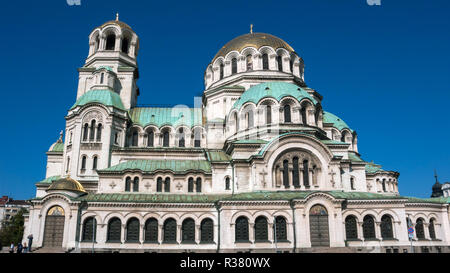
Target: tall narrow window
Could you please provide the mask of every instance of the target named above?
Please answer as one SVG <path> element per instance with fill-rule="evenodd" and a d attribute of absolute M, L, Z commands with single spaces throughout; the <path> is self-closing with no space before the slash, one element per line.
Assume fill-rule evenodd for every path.
<path fill-rule="evenodd" d="M 185 220 L 184 220 L 182 224 L 182 242 L 185 243 L 194 243 L 195 241 L 195 223 L 193 219 L 189 218 Z"/>
<path fill-rule="evenodd" d="M 290 187 L 289 182 L 289 164 L 288 160 L 284 160 L 283 163 L 283 183 L 286 189 Z"/>
<path fill-rule="evenodd" d="M 435 220 L 433 219 L 431 219 L 429 223 L 429 230 L 430 238 L 432 239 L 436 239 L 435 226 Z"/>
<path fill-rule="evenodd" d="M 104 80 L 104 73 L 101 73 L 100 82 L 100 84 L 103 84 Z"/>
<path fill-rule="evenodd" d="M 194 147 L 201 147 L 201 129 L 197 128 L 195 129 L 194 130 Z"/>
<path fill-rule="evenodd" d="M 237 72 L 237 59 L 235 58 L 233 58 L 231 62 L 232 70 L 232 74 L 236 74 Z"/>
<path fill-rule="evenodd" d="M 307 125 L 306 107 L 304 106 L 303 106 L 300 111 L 301 116 L 302 120 L 302 124 L 305 125 Z"/>
<path fill-rule="evenodd" d="M 380 224 L 381 231 L 381 235 L 384 240 L 393 238 L 393 233 L 392 218 L 388 215 L 384 215 L 381 219 L 381 226 Z"/>
<path fill-rule="evenodd" d="M 127 177 L 125 183 L 125 190 L 126 192 L 130 192 L 131 190 L 131 178 L 129 177 Z"/>
<path fill-rule="evenodd" d="M 108 225 L 107 238 L 107 242 L 120 242 L 121 238 L 121 227 L 122 225 L 120 219 L 116 218 L 114 218 L 109 221 Z"/>
<path fill-rule="evenodd" d="M 167 131 L 166 130 L 163 134 L 163 147 L 169 147 L 169 132 Z"/>
<path fill-rule="evenodd" d="M 250 54 L 246 56 L 247 71 L 252 71 L 253 69 L 253 64 L 252 55 Z"/>
<path fill-rule="evenodd" d="M 196 192 L 201 192 L 202 184 L 202 180 L 201 178 L 197 178 L 196 183 Z"/>
<path fill-rule="evenodd" d="M 375 226 L 374 219 L 372 216 L 368 215 L 364 217 L 363 222 L 363 233 L 364 239 L 372 239 L 376 238 L 375 231 Z"/>
<path fill-rule="evenodd" d="M 257 218 L 256 218 L 254 227 L 255 237 L 255 241 L 268 241 L 268 227 L 267 218 L 262 216 L 261 216 Z"/>
<path fill-rule="evenodd" d="M 239 130 L 239 125 L 238 114 L 236 113 L 234 113 L 235 123 L 236 132 L 240 131 Z"/>
<path fill-rule="evenodd" d="M 139 242 L 140 224 L 138 219 L 134 218 L 132 218 L 127 222 L 126 229 L 126 242 L 136 243 Z"/>
<path fill-rule="evenodd" d="M 145 234 L 144 236 L 145 238 L 145 242 L 151 242 L 155 243 L 158 242 L 158 222 L 155 218 L 151 218 L 146 221 L 144 230 Z"/>
<path fill-rule="evenodd" d="M 154 145 L 154 134 L 153 130 L 151 130 L 148 132 L 147 141 L 147 146 L 149 147 L 153 147 Z"/>
<path fill-rule="evenodd" d="M 163 182 L 161 177 L 158 177 L 157 180 L 157 192 L 162 192 L 162 186 Z"/>
<path fill-rule="evenodd" d="M 244 241 L 245 242 L 249 241 L 249 231 L 248 220 L 246 217 L 242 216 L 238 218 L 237 218 L 235 226 L 235 240 L 236 242 L 240 242 Z"/>
<path fill-rule="evenodd" d="M 277 241 L 286 241 L 287 239 L 287 230 L 286 219 L 282 216 L 277 216 L 275 219 L 276 224 L 275 222 L 274 233 L 275 231 Z"/>
<path fill-rule="evenodd" d="M 70 157 L 67 157 L 67 161 L 66 172 L 67 174 L 69 172 L 70 162 Z"/>
<path fill-rule="evenodd" d="M 171 178 L 167 177 L 164 182 L 164 191 L 166 192 L 170 192 L 170 179 Z"/>
<path fill-rule="evenodd" d="M 272 110 L 270 105 L 267 105 L 266 108 L 266 124 L 271 124 L 272 122 Z"/>
<path fill-rule="evenodd" d="M 91 142 L 92 140 L 93 142 L 95 135 L 96 121 L 94 120 L 91 121 L 91 125 L 90 138 L 89 136 Z"/>
<path fill-rule="evenodd" d="M 309 175 L 309 162 L 308 160 L 304 160 L 303 163 L 303 179 L 304 185 L 305 187 L 309 187 L 310 186 Z"/>
<path fill-rule="evenodd" d="M 224 75 L 224 66 L 222 62 L 219 67 L 219 74 L 220 80 L 223 79 Z"/>
<path fill-rule="evenodd" d="M 164 232 L 163 237 L 164 243 L 176 243 L 176 238 L 178 237 L 176 236 L 177 230 L 177 226 L 176 221 L 172 218 L 168 218 L 164 223 L 163 230 Z"/>
<path fill-rule="evenodd" d="M 284 107 L 284 122 L 291 122 L 291 108 L 289 104 L 286 104 Z"/>
<path fill-rule="evenodd" d="M 91 242 L 96 240 L 96 231 L 97 223 L 95 218 L 94 217 L 90 217 L 86 219 L 83 225 L 82 241 L 87 242 Z"/>
<path fill-rule="evenodd" d="M 97 164 L 98 158 L 99 157 L 95 156 L 93 158 L 93 168 L 91 169 L 96 170 L 97 170 Z"/>
<path fill-rule="evenodd" d="M 350 178 L 350 182 L 351 190 L 355 190 L 354 179 L 355 178 Z"/>
<path fill-rule="evenodd" d="M 248 129 L 253 128 L 254 124 L 254 120 L 253 111 L 251 110 L 250 109 L 247 113 L 247 121 Z"/>
<path fill-rule="evenodd" d="M 133 131 L 132 136 L 132 145 L 133 147 L 137 147 L 138 145 L 138 133 L 135 129 L 135 131 Z"/>
<path fill-rule="evenodd" d="M 382 181 L 382 186 L 383 192 L 386 192 L 386 183 L 384 178 Z"/>
<path fill-rule="evenodd" d="M 122 41 L 122 47 L 121 49 L 123 53 L 128 54 L 129 52 L 129 42 L 128 38 L 124 38 Z"/>
<path fill-rule="evenodd" d="M 299 188 L 300 187 L 299 174 L 299 161 L 298 157 L 294 157 L 293 160 L 293 184 L 295 188 Z"/>
<path fill-rule="evenodd" d="M 282 56 L 278 55 L 277 57 L 278 71 L 282 72 L 283 70 Z"/>
<path fill-rule="evenodd" d="M 139 192 L 139 178 L 137 177 L 135 177 L 133 183 L 133 192 Z"/>
<path fill-rule="evenodd" d="M 188 192 L 193 192 L 194 190 L 194 180 L 192 177 L 188 179 Z"/>
<path fill-rule="evenodd" d="M 424 229 L 423 220 L 424 219 L 420 218 L 416 221 L 415 230 L 416 228 L 416 235 L 418 239 L 425 239 Z"/>
<path fill-rule="evenodd" d="M 116 37 L 114 34 L 111 34 L 107 36 L 106 45 L 105 49 L 108 50 L 113 50 L 115 49 L 115 45 Z"/>
<path fill-rule="evenodd" d="M 263 70 L 268 70 L 269 68 L 269 61 L 268 54 L 263 54 L 262 57 L 263 66 Z"/>
<path fill-rule="evenodd" d="M 185 147 L 185 137 L 184 133 L 183 128 L 180 128 L 179 131 L 179 147 Z"/>
<path fill-rule="evenodd" d="M 356 239 L 358 238 L 357 229 L 357 221 L 355 216 L 349 215 L 351 216 L 347 216 L 345 220 L 346 238 L 348 240 L 352 239 Z"/>
<path fill-rule="evenodd" d="M 293 70 L 293 61 L 291 58 L 290 63 L 290 70 L 293 74 L 294 71 Z"/>
<path fill-rule="evenodd" d="M 86 156 L 84 156 L 82 157 L 81 170 L 85 170 L 86 168 Z"/>
<path fill-rule="evenodd" d="M 225 190 L 230 190 L 230 178 L 228 177 L 226 177 L 225 182 Z"/>
<path fill-rule="evenodd" d="M 201 239 L 200 238 L 201 243 L 212 243 L 214 240 L 214 225 L 212 220 L 208 218 L 205 219 L 201 221 L 200 229 Z"/>
<path fill-rule="evenodd" d="M 97 131 L 97 139 L 96 137 L 97 142 L 100 142 L 101 141 L 102 131 L 102 124 L 98 124 Z"/>

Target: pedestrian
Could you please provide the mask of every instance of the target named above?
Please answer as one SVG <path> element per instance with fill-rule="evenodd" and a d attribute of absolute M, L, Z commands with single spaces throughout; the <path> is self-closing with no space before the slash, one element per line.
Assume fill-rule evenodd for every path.
<path fill-rule="evenodd" d="M 10 251 L 8 252 L 13 253 L 14 253 L 14 244 L 15 243 L 11 242 Z"/>
<path fill-rule="evenodd" d="M 27 243 L 25 241 L 23 244 L 23 253 L 28 253 Z"/>
<path fill-rule="evenodd" d="M 22 253 L 23 247 L 23 246 L 20 241 L 17 246 L 17 253 Z"/>
<path fill-rule="evenodd" d="M 33 235 L 31 234 L 27 237 L 28 239 L 28 252 L 32 253 L 30 252 L 32 252 L 32 247 Z"/>

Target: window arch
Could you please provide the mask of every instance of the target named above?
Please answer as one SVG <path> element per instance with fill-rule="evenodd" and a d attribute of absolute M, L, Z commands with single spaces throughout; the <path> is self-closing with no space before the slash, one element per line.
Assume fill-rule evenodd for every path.
<path fill-rule="evenodd" d="M 415 228 L 416 232 L 416 235 L 418 239 L 425 239 L 424 228 L 423 222 L 424 222 L 422 218 L 419 218 L 416 222 Z"/>
<path fill-rule="evenodd" d="M 303 126 L 304 125 L 307 125 L 307 118 L 306 111 L 306 107 L 304 104 L 301 108 L 300 113 L 302 121 Z"/>
<path fill-rule="evenodd" d="M 93 217 L 88 217 L 84 222 L 83 226 L 82 241 L 86 241 L 91 242 L 96 240 L 96 236 L 97 222 L 95 218 Z"/>
<path fill-rule="evenodd" d="M 87 157 L 86 156 L 82 156 L 81 169 L 81 170 L 85 170 L 86 168 L 86 163 Z"/>
<path fill-rule="evenodd" d="M 163 181 L 161 177 L 158 177 L 157 180 L 157 192 L 162 192 L 162 187 Z"/>
<path fill-rule="evenodd" d="M 163 147 L 169 147 L 169 141 L 170 137 L 169 135 L 169 131 L 165 130 L 167 131 L 164 131 L 163 136 Z"/>
<path fill-rule="evenodd" d="M 135 177 L 133 183 L 133 192 L 139 192 L 139 178 L 137 177 Z"/>
<path fill-rule="evenodd" d="M 269 68 L 269 60 L 267 52 L 266 54 L 265 52 L 262 56 L 263 70 L 268 70 Z"/>
<path fill-rule="evenodd" d="M 254 117 L 253 112 L 250 108 L 250 110 L 248 110 L 247 115 L 247 128 L 249 129 L 254 127 Z"/>
<path fill-rule="evenodd" d="M 280 55 L 277 56 L 278 71 L 282 72 L 283 70 L 282 56 Z"/>
<path fill-rule="evenodd" d="M 91 142 L 92 140 L 93 142 L 95 135 L 96 121 L 94 120 L 92 120 L 91 123 L 91 129 L 89 138 Z"/>
<path fill-rule="evenodd" d="M 94 156 L 93 159 L 93 165 L 92 169 L 95 170 L 97 170 L 98 157 L 96 156 Z"/>
<path fill-rule="evenodd" d="M 219 79 L 222 80 L 224 76 L 224 65 L 222 62 L 219 67 Z"/>
<path fill-rule="evenodd" d="M 111 219 L 108 224 L 107 241 L 110 242 L 120 242 L 121 240 L 121 221 L 120 219 L 115 217 L 116 218 Z"/>
<path fill-rule="evenodd" d="M 283 183 L 286 189 L 290 187 L 289 176 L 289 162 L 288 160 L 284 160 L 283 163 Z"/>
<path fill-rule="evenodd" d="M 350 215 L 346 217 L 345 221 L 346 239 L 348 240 L 352 239 L 356 239 L 358 238 L 357 225 L 357 220 L 355 216 L 351 215 Z"/>
<path fill-rule="evenodd" d="M 272 109 L 270 105 L 266 105 L 266 124 L 271 124 L 272 122 Z"/>
<path fill-rule="evenodd" d="M 230 179 L 231 178 L 227 177 L 225 179 L 225 190 L 230 190 Z"/>
<path fill-rule="evenodd" d="M 88 126 L 87 122 L 84 126 L 83 131 L 83 141 L 87 141 L 88 137 L 89 124 Z"/>
<path fill-rule="evenodd" d="M 164 232 L 163 237 L 163 242 L 166 243 L 176 243 L 177 237 L 177 226 L 176 222 L 173 218 L 169 218 L 164 222 L 163 229 Z"/>
<path fill-rule="evenodd" d="M 137 130 L 134 130 L 132 134 L 132 145 L 133 147 L 137 147 L 138 145 L 138 134 Z"/>
<path fill-rule="evenodd" d="M 291 120 L 291 108 L 289 104 L 285 104 L 287 105 L 284 105 L 284 121 L 285 123 L 289 122 L 293 122 Z"/>
<path fill-rule="evenodd" d="M 363 235 L 365 239 L 372 239 L 376 238 L 375 230 L 375 226 L 374 219 L 372 216 L 368 215 L 364 217 L 363 222 Z"/>
<path fill-rule="evenodd" d="M 179 131 L 179 147 L 185 147 L 185 136 L 183 128 L 180 128 Z"/>
<path fill-rule="evenodd" d="M 129 52 L 129 40 L 126 36 L 122 41 L 122 46 L 121 51 L 126 54 L 130 53 Z"/>
<path fill-rule="evenodd" d="M 252 71 L 253 69 L 253 61 L 251 53 L 250 55 L 249 53 L 246 57 L 247 71 Z"/>
<path fill-rule="evenodd" d="M 304 186 L 308 188 L 310 186 L 309 175 L 309 162 L 308 160 L 304 160 L 303 163 L 303 178 Z"/>
<path fill-rule="evenodd" d="M 391 239 L 394 237 L 393 234 L 393 229 L 392 220 L 391 216 L 387 215 L 383 215 L 381 219 L 381 223 L 380 228 L 381 226 L 381 237 L 384 239 Z"/>
<path fill-rule="evenodd" d="M 260 216 L 256 218 L 254 227 L 255 237 L 255 241 L 267 241 L 268 239 L 268 227 L 267 218 L 263 216 Z"/>
<path fill-rule="evenodd" d="M 352 176 L 350 179 L 350 182 L 351 190 L 355 190 L 354 179 Z"/>
<path fill-rule="evenodd" d="M 382 181 L 382 188 L 383 192 L 386 192 L 386 182 L 384 178 Z"/>
<path fill-rule="evenodd" d="M 96 137 L 97 142 L 100 142 L 101 140 L 102 132 L 102 128 L 103 130 L 102 124 L 99 123 L 97 129 L 97 139 Z"/>
<path fill-rule="evenodd" d="M 194 180 L 191 176 L 188 180 L 188 192 L 194 192 Z"/>
<path fill-rule="evenodd" d="M 287 228 L 286 219 L 282 216 L 277 216 L 275 219 L 275 228 L 276 240 L 279 241 L 286 241 L 287 239 Z"/>
<path fill-rule="evenodd" d="M 139 238 L 140 226 L 139 220 L 136 218 L 132 218 L 127 222 L 126 229 L 127 229 L 126 236 L 126 242 L 139 242 Z"/>
<path fill-rule="evenodd" d="M 154 134 L 153 130 L 149 130 L 151 131 L 148 131 L 147 138 L 147 146 L 149 147 L 153 147 L 154 145 Z"/>
<path fill-rule="evenodd" d="M 100 84 L 103 84 L 104 82 L 104 73 L 101 73 L 100 78 Z"/>
<path fill-rule="evenodd" d="M 239 121 L 237 112 L 234 113 L 235 124 L 236 132 L 239 131 Z"/>
<path fill-rule="evenodd" d="M 212 220 L 208 218 L 205 219 L 201 221 L 200 230 L 201 237 L 200 241 L 203 243 L 210 243 L 214 242 L 214 225 Z"/>
<path fill-rule="evenodd" d="M 202 184 L 202 180 L 199 176 L 196 180 L 196 192 L 200 193 L 201 192 Z"/>
<path fill-rule="evenodd" d="M 202 133 L 200 128 L 195 128 L 194 131 L 194 147 L 201 147 L 201 133 Z"/>
<path fill-rule="evenodd" d="M 235 226 L 235 241 L 238 242 L 245 242 L 249 241 L 249 230 L 248 219 L 244 216 L 240 216 L 242 217 L 237 218 Z"/>
<path fill-rule="evenodd" d="M 432 218 L 429 223 L 429 228 L 428 226 L 429 230 L 430 238 L 432 239 L 436 239 L 435 226 L 435 220 L 436 219 Z"/>
<path fill-rule="evenodd" d="M 115 48 L 115 44 L 116 38 L 115 34 L 109 34 L 107 37 L 106 41 L 106 45 L 105 50 L 114 50 Z"/>
<path fill-rule="evenodd" d="M 187 219 L 185 219 L 182 224 L 182 242 L 187 243 L 195 243 L 195 223 L 193 219 L 189 218 Z"/>
<path fill-rule="evenodd" d="M 164 191 L 166 192 L 170 192 L 170 179 L 171 178 L 167 177 L 164 182 Z"/>
<path fill-rule="evenodd" d="M 144 232 L 145 242 L 158 242 L 158 223 L 157 219 L 153 218 L 149 218 L 145 223 Z"/>
<path fill-rule="evenodd" d="M 294 157 L 293 160 L 293 184 L 295 188 L 299 188 L 300 186 L 299 175 L 299 159 L 298 157 Z"/>
<path fill-rule="evenodd" d="M 234 57 L 231 61 L 231 69 L 232 67 L 231 71 L 232 75 L 237 73 L 237 59 L 235 58 Z"/>
<path fill-rule="evenodd" d="M 126 177 L 125 186 L 125 190 L 126 192 L 130 192 L 131 190 L 131 177 Z"/>

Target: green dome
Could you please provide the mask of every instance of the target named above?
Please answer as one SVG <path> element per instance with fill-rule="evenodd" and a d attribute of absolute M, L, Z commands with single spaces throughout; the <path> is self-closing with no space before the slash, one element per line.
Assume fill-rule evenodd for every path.
<path fill-rule="evenodd" d="M 234 103 L 233 109 L 240 109 L 245 103 L 250 102 L 257 104 L 264 98 L 273 98 L 279 102 L 283 97 L 289 96 L 293 97 L 300 101 L 305 98 L 309 99 L 313 104 L 317 104 L 316 100 L 304 90 L 298 86 L 290 83 L 284 82 L 267 82 L 252 87 L 243 93 L 239 99 Z"/>
<path fill-rule="evenodd" d="M 345 128 L 349 129 L 352 133 L 354 131 L 341 119 L 335 115 L 331 113 L 324 111 L 323 114 L 323 122 L 326 123 L 332 123 L 334 128 L 335 127 L 340 131 Z"/>
<path fill-rule="evenodd" d="M 125 110 L 125 107 L 124 107 L 120 97 L 118 94 L 109 90 L 90 90 L 81 96 L 77 101 L 71 108 L 72 109 L 76 107 L 77 106 L 82 106 L 86 104 L 95 102 L 98 103 L 102 104 L 106 106 L 112 106 L 119 109 L 124 110 Z"/>

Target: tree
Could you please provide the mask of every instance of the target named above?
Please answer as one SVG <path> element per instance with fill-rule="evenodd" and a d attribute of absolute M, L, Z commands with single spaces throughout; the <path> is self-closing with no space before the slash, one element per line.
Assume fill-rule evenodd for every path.
<path fill-rule="evenodd" d="M 26 211 L 25 209 L 21 209 L 19 212 L 8 221 L 4 221 L 2 224 L 2 228 L 0 231 L 0 244 L 4 246 L 9 246 L 12 242 L 16 245 L 20 242 L 22 242 L 24 229 L 24 216 L 23 216 Z"/>

